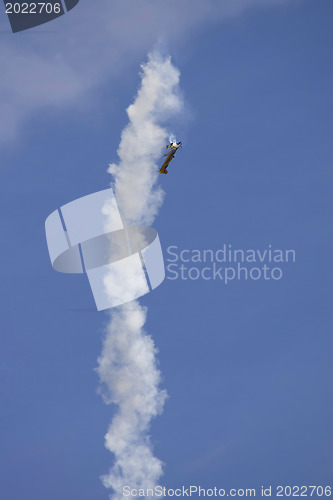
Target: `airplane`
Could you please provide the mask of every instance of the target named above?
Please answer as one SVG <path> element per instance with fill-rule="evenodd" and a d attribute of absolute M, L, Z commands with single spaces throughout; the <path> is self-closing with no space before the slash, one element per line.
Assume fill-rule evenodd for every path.
<path fill-rule="evenodd" d="M 175 143 L 177 142 L 171 142 L 170 144 L 166 146 L 166 153 L 163 155 L 167 157 L 166 158 L 164 162 L 159 171 L 159 173 L 165 174 L 169 173 L 168 172 L 167 168 L 171 161 L 174 157 L 178 149 L 182 144 L 181 142 Z"/>

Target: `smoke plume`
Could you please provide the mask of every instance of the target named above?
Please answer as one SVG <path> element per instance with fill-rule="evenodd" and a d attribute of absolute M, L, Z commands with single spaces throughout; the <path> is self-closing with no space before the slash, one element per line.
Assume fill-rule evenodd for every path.
<path fill-rule="evenodd" d="M 154 488 L 162 474 L 162 462 L 153 455 L 149 434 L 150 420 L 162 412 L 167 392 L 160 389 L 160 373 L 157 367 L 156 350 L 152 338 L 144 331 L 147 309 L 140 305 L 137 300 L 112 310 L 97 370 L 101 381 L 100 391 L 106 404 L 116 404 L 118 408 L 105 437 L 105 447 L 114 454 L 114 463 L 108 474 L 102 477 L 103 484 L 114 491 L 113 499 L 123 499 L 122 489 L 126 484 L 132 488 Z M 148 62 L 141 66 L 141 84 L 133 103 L 127 109 L 129 123 L 122 132 L 118 150 L 119 162 L 110 165 L 108 170 L 113 176 L 113 185 L 119 209 L 125 225 L 136 224 L 151 224 L 156 216 L 164 198 L 164 193 L 160 187 L 156 185 L 158 177 L 158 162 L 169 135 L 163 123 L 182 108 L 182 100 L 179 89 L 179 71 L 173 66 L 170 57 L 165 58 L 156 51 L 148 55 Z M 105 283 L 112 288 L 112 275 L 109 283 Z M 133 279 L 133 287 L 138 286 Z"/>
<path fill-rule="evenodd" d="M 120 144 L 117 152 L 120 160 L 118 164 L 111 164 L 108 170 L 114 177 L 114 186 L 118 204 L 121 214 L 128 223 L 143 224 L 150 225 L 156 216 L 164 198 L 164 193 L 162 189 L 156 186 L 157 178 L 157 162 L 160 158 L 162 149 L 168 140 L 168 131 L 160 125 L 173 114 L 179 111 L 182 107 L 182 101 L 178 85 L 180 73 L 173 65 L 170 57 L 164 59 L 157 51 L 148 55 L 148 62 L 142 66 L 141 85 L 134 102 L 127 109 L 129 123 L 122 132 Z"/>

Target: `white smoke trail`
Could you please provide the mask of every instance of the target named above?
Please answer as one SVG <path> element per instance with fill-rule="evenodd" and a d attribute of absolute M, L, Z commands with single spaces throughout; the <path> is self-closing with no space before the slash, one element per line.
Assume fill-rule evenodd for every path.
<path fill-rule="evenodd" d="M 168 133 L 160 124 L 183 107 L 178 85 L 180 73 L 173 65 L 170 57 L 164 59 L 157 51 L 148 55 L 148 62 L 142 66 L 142 77 L 141 86 L 133 104 L 127 108 L 129 123 L 122 132 L 120 145 L 118 149 L 119 163 L 110 165 L 108 171 L 114 175 L 115 181 L 114 185 L 119 208 L 122 215 L 126 221 L 130 223 L 150 225 L 156 216 L 159 208 L 163 202 L 164 192 L 156 185 L 158 168 L 156 162 L 160 159 L 162 147 L 167 143 Z"/>
<path fill-rule="evenodd" d="M 166 391 L 159 389 L 160 373 L 157 367 L 155 347 L 152 338 L 143 330 L 147 312 L 136 300 L 112 311 L 97 370 L 101 381 L 100 391 L 105 402 L 118 405 L 118 410 L 105 437 L 105 447 L 114 454 L 115 462 L 108 474 L 101 477 L 105 486 L 114 490 L 113 499 L 123 499 L 122 489 L 126 484 L 133 488 L 154 488 L 162 474 L 162 462 L 153 455 L 149 434 L 149 427 L 152 418 L 161 413 L 166 396 Z M 118 205 L 125 224 L 151 224 L 158 212 L 164 197 L 164 192 L 156 185 L 161 151 L 168 138 L 168 131 L 160 125 L 164 120 L 182 108 L 182 101 L 179 90 L 179 72 L 173 65 L 170 58 L 163 58 L 157 51 L 148 55 L 148 62 L 142 66 L 141 84 L 134 102 L 128 108 L 129 123 L 122 132 L 120 145 L 118 149 L 119 163 L 110 165 L 109 171 L 114 177 L 114 187 Z M 139 286 L 134 281 L 133 286 Z"/>
<path fill-rule="evenodd" d="M 146 310 L 136 300 L 128 305 L 120 307 L 113 315 L 107 329 L 107 333 L 99 363 L 98 373 L 103 383 L 103 396 L 106 403 L 116 403 L 120 409 L 114 418 L 106 435 L 106 448 L 115 454 L 115 464 L 108 474 L 102 478 L 105 487 L 112 487 L 115 492 L 114 498 L 123 498 L 122 487 L 128 485 L 134 488 L 153 488 L 162 473 L 162 463 L 153 456 L 147 432 L 149 428 L 150 420 L 161 412 L 166 396 L 166 392 L 159 389 L 160 374 L 156 366 L 155 355 L 156 351 L 152 339 L 142 330 L 146 319 Z"/>

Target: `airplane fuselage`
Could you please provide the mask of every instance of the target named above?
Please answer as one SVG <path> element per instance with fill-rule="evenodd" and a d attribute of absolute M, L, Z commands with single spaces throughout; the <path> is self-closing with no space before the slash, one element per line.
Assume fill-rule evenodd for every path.
<path fill-rule="evenodd" d="M 175 154 L 180 146 L 181 146 L 181 142 L 175 143 L 176 142 L 172 143 L 169 143 L 171 144 L 166 147 L 167 150 L 165 154 L 166 158 L 162 166 L 159 171 L 161 173 L 166 174 L 168 173 L 167 168 L 172 159 L 174 158 Z"/>

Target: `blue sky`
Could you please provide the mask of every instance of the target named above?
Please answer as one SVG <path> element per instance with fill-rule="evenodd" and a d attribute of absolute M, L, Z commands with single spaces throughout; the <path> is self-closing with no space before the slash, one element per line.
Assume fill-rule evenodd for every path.
<path fill-rule="evenodd" d="M 296 250 L 296 262 L 283 265 L 283 278 L 278 281 L 234 281 L 225 286 L 220 280 L 168 280 L 140 301 L 149 307 L 147 329 L 156 343 L 164 387 L 169 394 L 164 413 L 153 421 L 151 432 L 155 453 L 166 464 L 162 483 L 170 488 L 197 483 L 204 487 L 253 488 L 271 484 L 326 485 L 332 483 L 332 317 L 331 313 L 332 175 L 332 5 L 325 0 L 288 1 L 264 7 L 260 4 L 230 15 L 227 2 L 214 13 L 206 9 L 195 16 L 187 1 L 170 13 L 160 2 L 146 22 L 133 36 L 107 35 L 95 29 L 100 19 L 90 5 L 79 6 L 63 18 L 50 23 L 50 33 L 6 34 L 7 20 L 1 15 L 2 73 L 13 77 L 12 85 L 2 83 L 1 113 L 1 215 L 2 239 L 1 302 L 1 497 L 5 499 L 101 499 L 109 497 L 98 476 L 107 471 L 113 458 L 104 448 L 104 435 L 114 412 L 96 393 L 98 379 L 95 370 L 108 315 L 96 312 L 87 281 L 83 276 L 57 274 L 51 268 L 45 241 L 44 220 L 56 208 L 78 197 L 106 188 L 110 180 L 105 168 L 115 159 L 121 131 L 127 122 L 125 108 L 131 103 L 139 85 L 138 67 L 161 35 L 180 73 L 186 105 L 184 114 L 168 124 L 184 145 L 161 182 L 167 197 L 154 226 L 158 230 L 165 255 L 170 244 L 183 249 L 218 249 L 229 243 L 235 248 L 291 248 Z M 28 59 L 38 69 L 41 88 L 34 94 Z M 117 14 L 131 26 L 133 18 L 115 6 L 111 26 L 117 26 Z M 48 76 L 56 60 L 59 64 L 59 91 Z M 137 13 L 145 16 L 148 3 L 143 2 Z M 91 13 L 91 33 L 86 14 Z"/>

